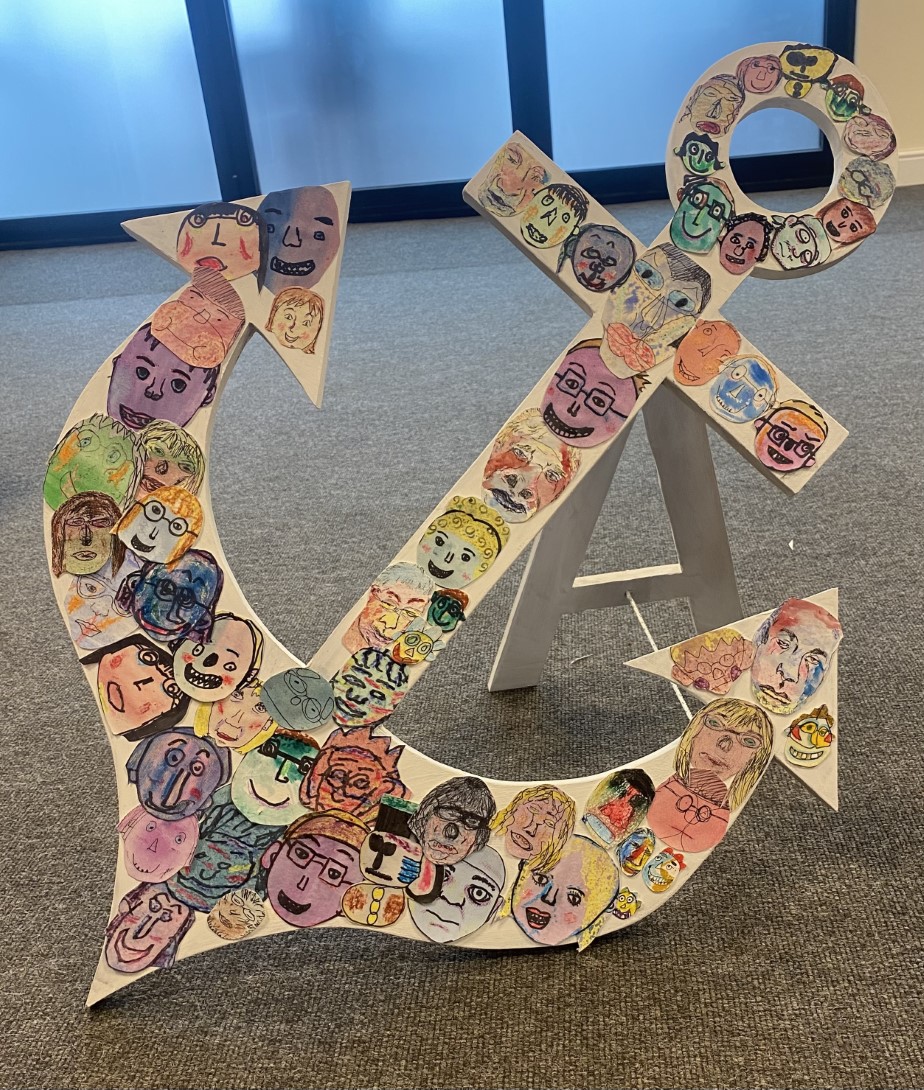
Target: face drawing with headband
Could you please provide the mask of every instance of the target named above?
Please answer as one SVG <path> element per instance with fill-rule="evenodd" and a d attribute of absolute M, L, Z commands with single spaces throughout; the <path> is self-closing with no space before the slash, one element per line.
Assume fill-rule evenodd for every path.
<path fill-rule="evenodd" d="M 445 782 L 432 789 L 423 799 L 417 812 L 410 820 L 410 828 L 422 846 L 424 857 L 434 864 L 455 865 L 475 851 L 480 851 L 488 842 L 491 824 L 496 808 L 493 797 L 485 782 L 473 776 L 460 776 Z"/>
<path fill-rule="evenodd" d="M 495 510 L 508 522 L 522 522 L 553 501 L 564 491 L 580 465 L 580 455 L 564 441 L 550 433 L 538 408 L 527 408 L 512 418 L 498 433 L 482 474 L 482 494 L 487 505 Z"/>
<path fill-rule="evenodd" d="M 455 496 L 446 511 L 437 517 L 427 528 L 417 547 L 417 565 L 428 573 L 439 587 L 462 590 L 486 572 L 494 562 L 508 539 L 510 531 L 504 519 L 489 507 L 475 498 Z"/>
<path fill-rule="evenodd" d="M 674 345 L 694 326 L 696 316 L 708 305 L 711 295 L 711 279 L 709 274 L 674 245 L 667 243 L 652 248 L 638 258 L 628 279 L 608 299 L 603 310 L 604 337 L 601 346 L 601 355 L 608 368 L 619 377 L 627 377 L 672 359 Z"/>
<path fill-rule="evenodd" d="M 271 826 L 285 826 L 307 812 L 299 797 L 300 788 L 305 777 L 310 773 L 319 751 L 318 743 L 307 734 L 280 726 L 271 737 L 246 753 L 235 771 L 231 781 L 231 801 L 241 814 L 255 824 Z"/>
<path fill-rule="evenodd" d="M 571 448 L 588 448 L 598 445 L 613 437 L 625 423 L 646 383 L 643 377 L 617 378 L 602 360 L 600 339 L 587 339 L 569 349 L 545 393 L 541 404 L 542 420 L 547 429 Z"/>

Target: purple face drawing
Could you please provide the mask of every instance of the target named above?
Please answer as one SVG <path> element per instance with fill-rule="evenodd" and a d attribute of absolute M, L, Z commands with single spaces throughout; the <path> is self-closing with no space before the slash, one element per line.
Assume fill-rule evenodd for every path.
<path fill-rule="evenodd" d="M 599 340 L 586 340 L 573 347 L 565 356 L 544 395 L 541 407 L 543 421 L 546 427 L 568 445 L 575 447 L 593 447 L 613 437 L 622 426 L 635 405 L 638 395 L 637 379 L 631 378 L 617 378 L 601 359 Z"/>
<path fill-rule="evenodd" d="M 158 884 L 143 883 L 125 895 L 120 903 L 119 910 L 107 927 L 105 953 L 107 964 L 116 972 L 135 973 L 152 966 L 166 968 L 174 964 L 179 943 L 194 921 L 194 911 L 175 899 L 165 887 Z"/>
<path fill-rule="evenodd" d="M 161 882 L 171 877 L 190 862 L 197 846 L 199 832 L 197 818 L 193 816 L 170 821 L 154 816 L 139 805 L 120 821 L 117 829 L 123 840 L 123 857 L 126 870 L 136 880 L 144 882 Z"/>
<path fill-rule="evenodd" d="M 139 328 L 120 354 L 114 360 L 107 400 L 107 414 L 130 429 L 139 430 L 157 419 L 185 426 L 202 406 L 210 404 L 214 398 L 219 369 L 195 367 L 186 364 L 151 333 L 150 322 Z"/>
<path fill-rule="evenodd" d="M 208 808 L 215 790 L 229 780 L 231 771 L 230 755 L 227 749 L 215 747 L 209 738 L 198 738 L 191 728 L 175 728 L 153 736 L 139 743 L 133 751 L 126 765 L 129 782 L 135 784 L 139 801 L 148 813 L 172 823 Z"/>
<path fill-rule="evenodd" d="M 340 246 L 339 214 L 334 196 L 328 189 L 318 186 L 269 193 L 261 203 L 260 212 L 266 220 L 267 234 L 267 262 L 263 275 L 263 283 L 274 294 L 286 287 L 299 286 L 307 289 L 318 283 L 334 259 Z"/>

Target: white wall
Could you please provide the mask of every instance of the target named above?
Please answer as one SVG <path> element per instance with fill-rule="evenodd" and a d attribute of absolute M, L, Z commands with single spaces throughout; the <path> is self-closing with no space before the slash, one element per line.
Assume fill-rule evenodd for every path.
<path fill-rule="evenodd" d="M 920 0 L 857 0 L 856 64 L 858 68 L 872 80 L 888 105 L 898 140 L 899 159 L 898 176 L 899 185 L 924 184 L 924 2 Z"/>

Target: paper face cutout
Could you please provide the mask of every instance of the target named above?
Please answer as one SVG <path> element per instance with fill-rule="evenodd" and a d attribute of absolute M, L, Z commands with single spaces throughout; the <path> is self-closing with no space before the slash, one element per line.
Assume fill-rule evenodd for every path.
<path fill-rule="evenodd" d="M 562 244 L 574 230 L 580 227 L 587 215 L 588 205 L 586 194 L 573 185 L 556 183 L 539 190 L 523 210 L 520 225 L 521 236 L 529 245 L 543 249 L 553 248 Z"/>
<path fill-rule="evenodd" d="M 573 831 L 575 819 L 575 806 L 573 800 L 560 789 L 552 785 L 545 784 L 523 789 L 492 821 L 492 830 L 502 838 L 506 854 L 519 861 L 541 856 L 550 865 L 559 858 Z"/>
<path fill-rule="evenodd" d="M 230 892 L 224 895 L 211 910 L 207 918 L 208 926 L 219 937 L 228 941 L 235 941 L 245 938 L 259 928 L 265 919 L 265 910 L 262 899 L 252 890 L 244 889 Z"/>
<path fill-rule="evenodd" d="M 805 401 L 789 400 L 774 406 L 771 410 L 755 420 L 757 431 L 755 442 L 755 454 L 764 465 L 779 472 L 791 472 L 814 464 L 817 454 L 827 437 L 828 425 L 819 409 Z"/>
<path fill-rule="evenodd" d="M 700 320 L 683 338 L 675 352 L 673 371 L 675 378 L 683 385 L 702 385 L 714 378 L 732 356 L 736 355 L 740 347 L 741 338 L 734 326 L 724 321 Z"/>
<path fill-rule="evenodd" d="M 227 750 L 216 749 L 208 739 L 198 738 L 189 728 L 174 728 L 141 741 L 133 751 L 126 766 L 129 782 L 135 785 L 139 801 L 145 810 L 168 821 L 174 821 L 191 816 L 209 807 L 214 791 L 230 778 L 231 765 Z"/>
<path fill-rule="evenodd" d="M 628 889 L 621 889 L 614 901 L 612 909 L 613 914 L 617 919 L 624 920 L 630 919 L 638 910 L 640 906 L 639 900 L 636 894 L 632 891 Z"/>
<path fill-rule="evenodd" d="M 275 723 L 263 698 L 263 686 L 256 677 L 244 684 L 240 684 L 229 694 L 211 703 L 203 703 L 196 715 L 195 730 L 198 736 L 208 736 L 215 744 L 244 753 L 256 748 L 270 737 L 275 729 Z"/>
<path fill-rule="evenodd" d="M 806 44 L 788 45 L 780 54 L 780 58 L 786 93 L 796 99 L 805 98 L 813 84 L 819 83 L 829 75 L 837 59 L 837 55 L 827 48 Z"/>
<path fill-rule="evenodd" d="M 410 917 L 420 932 L 433 942 L 442 943 L 454 941 L 470 935 L 489 922 L 496 914 L 502 903 L 502 892 L 506 875 L 506 869 L 502 857 L 491 846 L 486 846 L 456 863 L 442 868 L 438 894 L 434 897 L 419 902 L 411 896 L 409 906 Z"/>
<path fill-rule="evenodd" d="M 180 942 L 193 923 L 195 913 L 185 905 L 175 901 L 163 885 L 143 883 L 123 898 L 117 913 L 106 928 L 105 959 L 110 968 L 120 973 L 135 973 L 150 967 L 166 968 L 173 965 Z"/>
<path fill-rule="evenodd" d="M 723 269 L 733 275 L 743 275 L 766 258 L 769 248 L 772 231 L 769 221 L 762 215 L 750 212 L 730 218 L 721 237 L 719 249 L 719 261 Z"/>
<path fill-rule="evenodd" d="M 867 237 L 876 230 L 876 221 L 870 210 L 864 206 L 846 198 L 841 198 L 832 202 L 820 211 L 819 218 L 831 242 L 835 245 L 850 245 Z"/>
<path fill-rule="evenodd" d="M 626 837 L 618 847 L 618 859 L 620 867 L 623 873 L 630 877 L 640 873 L 650 859 L 654 851 L 656 840 L 650 830 L 646 828 L 637 830 Z"/>
<path fill-rule="evenodd" d="M 119 588 L 127 575 L 137 570 L 138 565 L 134 558 L 130 556 L 113 575 L 112 565 L 108 563 L 93 575 L 73 577 L 64 598 L 71 638 L 78 648 L 84 651 L 90 651 L 114 642 L 132 632 L 136 626 L 129 610 L 122 608 L 117 601 Z"/>
<path fill-rule="evenodd" d="M 639 376 L 618 379 L 602 360 L 600 339 L 590 339 L 578 343 L 568 351 L 544 395 L 541 406 L 542 420 L 546 428 L 563 443 L 574 448 L 593 447 L 612 438 L 622 426 L 634 407 L 644 383 Z"/>
<path fill-rule="evenodd" d="M 75 425 L 63 438 L 50 456 L 44 483 L 44 499 L 54 511 L 68 499 L 80 493 L 95 492 L 109 496 L 121 507 L 128 496 L 133 494 L 140 468 L 139 451 L 135 437 L 125 427 L 107 416 L 97 413 Z"/>
<path fill-rule="evenodd" d="M 600 782 L 589 797 L 583 819 L 589 830 L 607 847 L 615 846 L 643 824 L 655 793 L 650 777 L 641 769 L 624 769 L 611 774 Z"/>
<path fill-rule="evenodd" d="M 359 726 L 347 731 L 336 729 L 328 736 L 300 789 L 300 798 L 306 809 L 317 811 L 334 810 L 351 815 L 365 822 L 374 821 L 379 804 L 387 794 L 401 799 L 407 792 L 400 778 L 398 765 L 404 746 L 391 746 L 391 738 L 386 735 L 373 735 L 373 726 Z"/>
<path fill-rule="evenodd" d="M 85 665 L 97 664 L 97 692 L 107 726 L 116 735 L 124 734 L 133 739 L 142 738 L 175 725 L 184 715 L 188 707 L 188 697 L 182 693 L 174 678 L 171 656 L 167 650 L 157 646 L 136 632 L 113 644 L 100 649 L 80 660 Z"/>
<path fill-rule="evenodd" d="M 306 809 L 298 797 L 303 778 L 309 774 L 318 754 L 318 744 L 310 737 L 280 727 L 271 738 L 246 754 L 236 769 L 232 778 L 230 796 L 232 802 L 241 814 L 253 823 L 271 826 L 286 826 L 306 813 Z"/>
<path fill-rule="evenodd" d="M 472 497 L 456 497 L 452 498 L 449 508 L 429 525 L 418 545 L 417 564 L 431 576 L 439 587 L 461 590 L 487 571 L 508 539 L 510 531 L 504 519 L 484 504 Z"/>
<path fill-rule="evenodd" d="M 146 561 L 140 571 L 129 575 L 120 587 L 119 598 L 123 608 L 129 608 L 140 627 L 155 640 L 163 641 L 207 634 L 211 627 L 214 606 L 220 595 L 223 582 L 223 574 L 213 556 L 206 551 L 190 549 L 170 566 Z"/>
<path fill-rule="evenodd" d="M 739 84 L 745 91 L 754 94 L 763 94 L 772 91 L 778 84 L 782 74 L 782 67 L 779 57 L 772 55 L 761 55 L 747 58 L 739 63 L 736 70 L 736 77 Z"/>
<path fill-rule="evenodd" d="M 806 214 L 777 217 L 778 223 L 770 244 L 770 252 L 782 268 L 792 270 L 809 267 L 824 262 L 830 255 L 831 247 L 824 229 L 817 218 Z"/>
<path fill-rule="evenodd" d="M 671 359 L 673 344 L 692 328 L 696 317 L 708 303 L 711 296 L 711 280 L 708 274 L 674 245 L 665 243 L 648 250 L 637 259 L 627 280 L 607 301 L 603 311 L 605 336 L 601 345 L 601 355 L 609 369 L 619 377 L 628 377 Z"/>
<path fill-rule="evenodd" d="M 114 530 L 120 542 L 141 560 L 163 564 L 172 564 L 192 546 L 201 530 L 203 521 L 201 505 L 194 495 L 179 487 L 169 486 L 152 490 L 142 502 L 135 502 L 121 517 Z"/>
<path fill-rule="evenodd" d="M 882 160 L 890 156 L 897 146 L 895 134 L 888 122 L 880 116 L 872 113 L 858 113 L 847 122 L 844 134 L 845 145 L 859 156 L 876 161 Z"/>
<path fill-rule="evenodd" d="M 360 864 L 363 874 L 368 881 L 379 886 L 406 886 L 417 879 L 421 869 L 422 849 L 410 830 L 409 821 L 416 809 L 416 805 L 387 794 L 380 802 L 373 829 L 362 846 L 360 857 Z"/>
<path fill-rule="evenodd" d="M 722 698 L 705 705 L 692 719 L 681 737 L 675 756 L 675 774 L 657 788 L 647 816 L 649 829 L 671 849 L 695 853 L 709 850 L 717 844 L 726 831 L 730 812 L 740 806 L 756 785 L 772 755 L 773 740 L 772 727 L 766 713 L 748 702 L 732 698 Z M 661 864 L 651 860 L 652 874 L 660 873 Z"/>
<path fill-rule="evenodd" d="M 834 720 L 825 704 L 794 720 L 786 730 L 785 756 L 788 762 L 800 768 L 815 768 L 830 754 L 835 739 L 833 734 Z"/>
<path fill-rule="evenodd" d="M 174 673 L 180 689 L 200 702 L 211 702 L 228 697 L 239 685 L 247 685 L 259 672 L 264 642 L 262 633 L 252 621 L 227 613 L 216 615 L 209 637 L 186 638 L 177 645 L 174 656 Z"/>
<path fill-rule="evenodd" d="M 308 927 L 323 923 L 341 914 L 341 901 L 346 890 L 360 881 L 359 850 L 369 830 L 362 823 L 346 814 L 331 811 L 324 814 L 310 814 L 296 820 L 286 831 L 283 838 L 269 847 L 261 858 L 268 899 L 278 917 L 294 927 Z"/>
<path fill-rule="evenodd" d="M 246 206 L 223 202 L 199 205 L 189 213 L 181 224 L 177 240 L 177 257 L 182 267 L 192 275 L 199 269 L 207 269 L 218 273 L 228 280 L 233 280 L 252 272 L 257 272 L 260 264 L 261 246 L 265 244 L 265 226 L 261 215 Z"/>
<path fill-rule="evenodd" d="M 849 73 L 841 76 L 835 76 L 829 81 L 825 95 L 825 105 L 829 118 L 838 123 L 845 123 L 859 111 L 863 102 L 864 88 L 862 83 Z"/>
<path fill-rule="evenodd" d="M 243 326 L 245 317 L 243 305 L 235 290 L 221 274 L 210 269 L 197 269 L 193 275 L 192 283 L 184 289 L 176 299 L 162 304 L 151 318 L 151 333 L 160 340 L 182 361 L 192 367 L 213 368 L 222 363 Z"/>
<path fill-rule="evenodd" d="M 418 810 L 410 821 L 410 828 L 421 845 L 426 859 L 437 865 L 455 865 L 473 852 L 480 851 L 487 843 L 496 808 L 492 794 L 485 783 L 477 777 L 463 776 L 451 779 L 432 789 L 423 799 Z"/>
<path fill-rule="evenodd" d="M 670 225 L 670 236 L 673 243 L 684 251 L 694 253 L 708 253 L 715 245 L 729 220 L 734 214 L 734 203 L 727 185 L 720 179 L 696 179 L 688 184 L 684 189 Z"/>
<path fill-rule="evenodd" d="M 324 301 L 320 296 L 306 288 L 290 287 L 282 290 L 274 299 L 265 328 L 271 332 L 281 347 L 313 355 L 324 318 Z"/>
<path fill-rule="evenodd" d="M 183 428 L 200 408 L 211 403 L 214 398 L 219 372 L 217 367 L 208 369 L 188 364 L 152 333 L 151 322 L 140 327 L 119 355 L 114 358 L 107 400 L 107 413 L 125 427 L 135 430 L 144 428 L 156 420 L 167 420 Z"/>
<path fill-rule="evenodd" d="M 421 663 L 433 655 L 436 650 L 442 650 L 442 640 L 439 647 L 432 635 L 419 629 L 422 622 L 414 622 L 415 627 L 411 627 L 400 636 L 390 648 L 388 653 L 396 662 L 407 665 L 413 665 Z"/>
<path fill-rule="evenodd" d="M 372 585 L 363 608 L 343 637 L 343 644 L 353 654 L 365 647 L 386 651 L 413 622 L 420 620 L 426 614 L 434 588 L 433 578 L 414 564 L 397 562 L 381 573 Z"/>
<path fill-rule="evenodd" d="M 737 679 L 751 666 L 754 655 L 754 645 L 733 628 L 722 628 L 698 635 L 671 648 L 672 669 L 671 676 L 682 685 L 717 695 L 725 695 Z"/>
<path fill-rule="evenodd" d="M 725 164 L 719 159 L 720 151 L 719 145 L 711 137 L 689 131 L 684 138 L 680 146 L 674 149 L 674 154 L 679 156 L 687 174 L 703 177 L 709 176 L 717 170 L 724 169 Z"/>
<path fill-rule="evenodd" d="M 544 423 L 544 414 L 535 408 L 527 408 L 509 420 L 496 438 L 482 474 L 482 494 L 486 504 L 499 513 L 505 521 L 515 523 L 524 521 L 557 498 L 569 484 L 580 464 L 580 455 L 565 442 L 551 433 Z M 596 409 L 606 395 L 600 390 L 588 392 Z"/>
<path fill-rule="evenodd" d="M 308 667 L 297 667 L 271 677 L 263 686 L 262 699 L 273 718 L 282 725 L 296 731 L 310 731 L 320 725 L 329 721 L 333 712 L 333 689 L 330 682 Z"/>
<path fill-rule="evenodd" d="M 840 642 L 842 629 L 837 618 L 815 603 L 797 599 L 788 599 L 763 624 L 754 637 L 755 656 L 751 671 L 752 692 L 755 700 L 764 708 L 777 714 L 793 714 L 810 699 L 821 683 Z"/>
<path fill-rule="evenodd" d="M 443 632 L 447 634 L 455 630 L 459 623 L 465 620 L 464 610 L 468 603 L 468 597 L 461 590 L 441 589 L 433 594 L 427 613 L 427 624 L 438 628 Z"/>
<path fill-rule="evenodd" d="M 406 667 L 394 661 L 387 653 L 371 648 L 364 648 L 355 654 L 332 680 L 334 696 L 334 721 L 348 729 L 375 723 L 390 715 L 407 691 L 409 678 Z"/>
<path fill-rule="evenodd" d="M 599 293 L 613 290 L 627 278 L 635 258 L 635 247 L 630 238 L 612 225 L 585 224 L 579 231 L 569 236 L 562 247 L 559 263 L 559 269 L 566 260 L 570 261 L 575 278 L 580 285 L 590 291 Z"/>
<path fill-rule="evenodd" d="M 194 495 L 198 492 L 204 476 L 205 466 L 204 456 L 196 440 L 179 426 L 164 420 L 154 420 L 137 432 L 142 448 L 143 470 L 135 498 L 143 501 L 154 491 L 163 487 L 180 487 Z"/>
<path fill-rule="evenodd" d="M 744 101 L 744 95 L 734 76 L 722 74 L 710 78 L 695 88 L 682 115 L 684 119 L 689 118 L 691 127 L 695 132 L 712 136 L 724 135 L 736 118 Z"/>
<path fill-rule="evenodd" d="M 888 165 L 866 157 L 857 157 L 849 162 L 838 180 L 838 190 L 842 196 L 873 209 L 878 208 L 891 199 L 895 188 L 895 177 Z"/>
<path fill-rule="evenodd" d="M 166 820 L 151 814 L 139 805 L 121 820 L 118 827 L 123 843 L 123 861 L 130 876 L 141 882 L 162 882 L 171 877 L 191 859 L 198 841 L 199 829 L 195 815 L 177 820 Z"/>
<path fill-rule="evenodd" d="M 685 865 L 682 855 L 669 848 L 658 853 L 645 867 L 643 871 L 643 880 L 648 889 L 656 893 L 663 893 L 669 888 L 680 874 Z"/>
<path fill-rule="evenodd" d="M 496 156 L 492 171 L 479 190 L 479 200 L 485 209 L 496 216 L 507 217 L 520 213 L 536 194 L 548 181 L 548 175 L 544 167 L 516 141 L 510 141 Z"/>
<path fill-rule="evenodd" d="M 710 408 L 715 414 L 724 419 L 739 423 L 752 421 L 770 408 L 776 396 L 777 382 L 775 371 L 767 361 L 758 356 L 740 356 L 730 360 L 715 380 L 710 390 Z"/>
<path fill-rule="evenodd" d="M 372 883 L 360 883 L 347 890 L 343 897 L 342 906 L 343 914 L 349 919 L 357 923 L 375 927 L 387 927 L 395 923 L 404 911 L 406 900 L 404 893 L 400 891 Z"/>
<path fill-rule="evenodd" d="M 525 935 L 540 945 L 555 946 L 579 936 L 579 949 L 590 943 L 602 922 L 601 918 L 619 890 L 619 872 L 605 849 L 584 836 L 574 836 L 566 846 L 560 860 L 546 872 L 536 869 L 527 861 L 522 864 L 511 894 L 512 916 Z"/>
<path fill-rule="evenodd" d="M 266 221 L 268 234 L 267 261 L 263 282 L 273 295 L 287 287 L 311 288 L 318 283 L 333 261 L 340 246 L 340 231 L 339 214 L 334 196 L 327 188 L 316 186 L 274 192 L 266 195 L 259 208 Z"/>
<path fill-rule="evenodd" d="M 97 492 L 83 492 L 65 501 L 54 513 L 51 526 L 52 549 L 51 566 L 53 575 L 57 577 L 65 573 L 76 576 L 92 575 L 108 565 L 118 571 L 124 560 L 124 546 L 112 537 L 111 531 L 121 517 L 120 508 L 110 496 Z"/>

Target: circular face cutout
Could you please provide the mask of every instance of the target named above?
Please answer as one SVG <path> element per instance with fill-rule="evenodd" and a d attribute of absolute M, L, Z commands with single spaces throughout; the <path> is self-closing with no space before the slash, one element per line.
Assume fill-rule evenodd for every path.
<path fill-rule="evenodd" d="M 876 89 L 849 61 L 823 46 L 785 41 L 747 47 L 722 59 L 700 77 L 684 100 L 668 139 L 666 162 L 668 189 L 676 211 L 671 224 L 671 241 L 686 252 L 697 255 L 715 276 L 752 274 L 761 278 L 784 279 L 816 271 L 840 260 L 875 229 L 894 192 L 895 132 Z M 777 211 L 760 206 L 741 190 L 730 164 L 731 143 L 737 125 L 751 114 L 770 108 L 796 111 L 817 125 L 833 149 L 834 169 L 828 190 L 816 205 L 799 211 Z M 769 146 L 748 148 L 749 155 L 779 151 Z"/>

